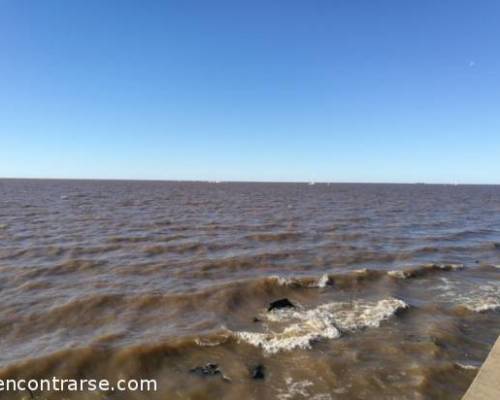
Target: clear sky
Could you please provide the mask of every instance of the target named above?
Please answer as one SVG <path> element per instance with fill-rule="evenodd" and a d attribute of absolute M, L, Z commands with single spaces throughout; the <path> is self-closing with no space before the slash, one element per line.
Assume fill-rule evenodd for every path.
<path fill-rule="evenodd" d="M 153 179 L 437 182 L 500 183 L 500 0 L 232 0 L 166 1 L 84 0 L 0 0 L 0 177 L 49 177 Z"/>

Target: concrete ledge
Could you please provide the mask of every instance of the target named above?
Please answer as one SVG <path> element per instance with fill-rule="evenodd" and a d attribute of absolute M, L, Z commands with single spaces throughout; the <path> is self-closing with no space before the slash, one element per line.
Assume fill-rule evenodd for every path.
<path fill-rule="evenodd" d="M 486 360 L 483 364 L 471 385 L 461 400 L 495 400 L 500 399 L 500 337 L 499 337 L 490 352 Z"/>

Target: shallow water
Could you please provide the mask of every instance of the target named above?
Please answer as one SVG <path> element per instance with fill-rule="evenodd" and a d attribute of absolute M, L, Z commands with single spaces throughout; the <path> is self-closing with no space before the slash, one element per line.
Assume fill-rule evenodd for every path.
<path fill-rule="evenodd" d="M 0 380 L 12 377 L 125 378 L 156 378 L 159 390 L 155 393 L 65 393 L 66 399 L 375 399 L 459 399 L 471 382 L 500 331 L 500 186 L 212 183 L 0 180 Z M 190 368 L 215 362 L 231 381 L 189 373 Z M 267 311 L 270 301 L 287 297 L 297 308 Z M 265 367 L 265 380 L 251 380 L 250 369 L 259 363 Z M 0 393 L 0 398 L 21 399 L 27 393 Z M 38 398 L 61 399 L 60 393 L 40 393 Z"/>

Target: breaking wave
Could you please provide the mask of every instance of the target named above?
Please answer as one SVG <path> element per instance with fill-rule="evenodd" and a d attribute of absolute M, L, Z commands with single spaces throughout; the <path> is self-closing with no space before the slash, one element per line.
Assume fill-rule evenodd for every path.
<path fill-rule="evenodd" d="M 387 274 L 394 278 L 405 279 L 418 277 L 426 275 L 432 273 L 436 272 L 449 271 L 456 271 L 464 268 L 463 264 L 441 264 L 434 263 L 430 264 L 426 264 L 416 267 L 412 267 L 404 269 L 388 271 Z"/>
<path fill-rule="evenodd" d="M 297 348 L 306 349 L 310 348 L 313 342 L 322 339 L 335 339 L 340 337 L 343 332 L 352 332 L 363 328 L 380 326 L 381 322 L 396 314 L 400 310 L 408 308 L 407 304 L 400 299 L 390 298 L 374 302 L 359 300 L 350 303 L 342 302 L 334 302 L 320 305 L 311 309 L 286 309 L 274 310 L 261 315 L 262 320 L 266 322 L 266 332 L 252 332 L 244 331 L 235 333 L 236 338 L 254 346 L 261 347 L 267 354 L 273 354 L 285 350 L 292 350 Z"/>
<path fill-rule="evenodd" d="M 296 287 L 323 288 L 327 286 L 348 287 L 365 282 L 376 281 L 387 277 L 399 279 L 406 279 L 422 277 L 430 274 L 443 272 L 458 271 L 465 267 L 461 264 L 453 264 L 431 263 L 389 271 L 363 268 L 350 271 L 343 273 L 329 274 L 325 273 L 319 277 L 302 276 L 302 277 L 285 276 L 271 275 L 266 279 L 281 286 Z"/>

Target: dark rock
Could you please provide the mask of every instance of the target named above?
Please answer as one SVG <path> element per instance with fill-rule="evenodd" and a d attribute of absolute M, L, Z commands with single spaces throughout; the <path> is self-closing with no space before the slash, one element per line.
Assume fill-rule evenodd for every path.
<path fill-rule="evenodd" d="M 263 365 L 259 364 L 258 364 L 251 369 L 251 373 L 252 379 L 264 379 L 265 377 L 265 368 Z"/>
<path fill-rule="evenodd" d="M 287 298 L 282 298 L 284 299 L 281 299 L 271 302 L 268 308 L 268 311 L 270 311 L 274 309 L 291 308 L 295 308 L 295 305 L 288 300 Z"/>
<path fill-rule="evenodd" d="M 254 317 L 253 320 L 254 324 L 255 323 L 261 322 L 261 321 L 258 317 Z"/>
<path fill-rule="evenodd" d="M 194 368 L 190 369 L 190 372 L 199 376 L 203 377 L 207 377 L 219 375 L 222 379 L 226 381 L 230 381 L 230 378 L 226 377 L 223 373 L 222 371 L 217 364 L 213 363 L 208 363 L 204 366 L 198 366 Z"/>
<path fill-rule="evenodd" d="M 191 373 L 201 376 L 212 376 L 218 375 L 222 374 L 217 364 L 212 363 L 208 363 L 204 366 L 198 366 L 190 370 Z"/>

